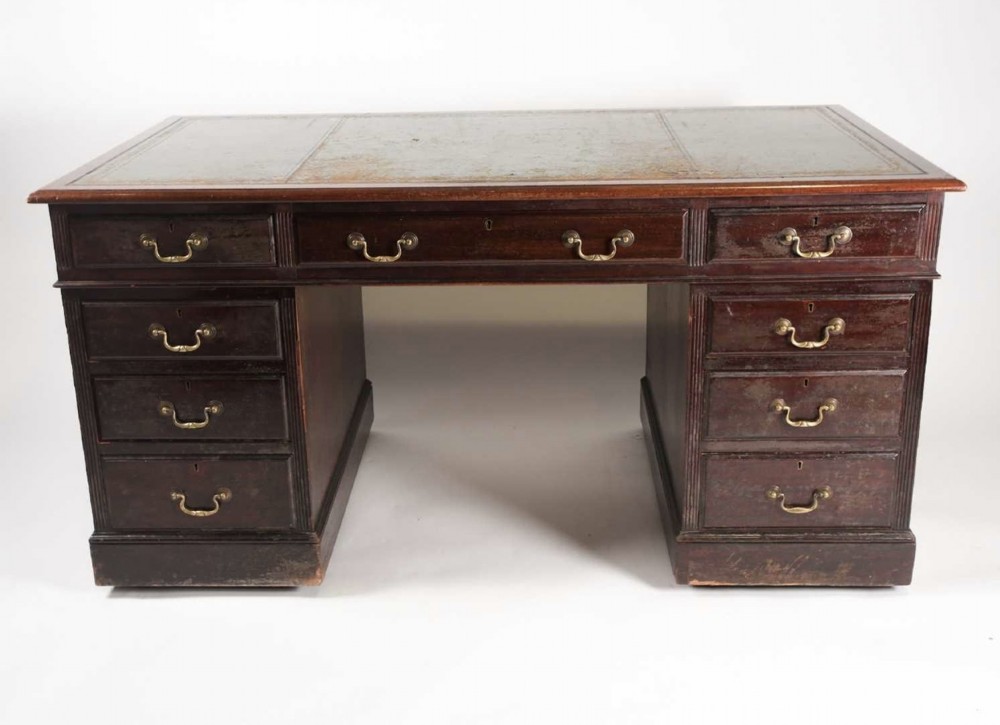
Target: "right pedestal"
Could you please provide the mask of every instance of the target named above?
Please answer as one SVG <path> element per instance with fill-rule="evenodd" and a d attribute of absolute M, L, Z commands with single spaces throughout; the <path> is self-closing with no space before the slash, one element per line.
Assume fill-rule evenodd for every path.
<path fill-rule="evenodd" d="M 649 285 L 648 298 L 647 365 L 642 385 L 642 417 L 676 581 L 702 585 L 813 585 L 884 586 L 910 583 L 915 547 L 909 516 L 930 305 L 930 281 L 839 282 L 834 280 L 804 283 Z"/>

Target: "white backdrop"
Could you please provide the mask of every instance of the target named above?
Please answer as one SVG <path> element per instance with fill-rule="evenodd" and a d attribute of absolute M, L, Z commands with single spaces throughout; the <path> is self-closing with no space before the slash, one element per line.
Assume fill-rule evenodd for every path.
<path fill-rule="evenodd" d="M 109 722 L 272 722 L 327 714 L 345 722 L 662 722 L 668 717 L 784 721 L 936 715 L 960 722 L 996 721 L 1000 555 L 992 423 L 1000 402 L 997 387 L 1000 233 L 997 141 L 1000 5 L 989 0 L 681 2 L 345 2 L 0 0 L 0 293 L 6 324 L 0 332 L 0 721 L 37 722 L 45 715 Z M 946 200 L 913 519 L 919 543 L 914 586 L 884 591 L 747 590 L 695 591 L 671 586 L 638 429 L 636 381 L 642 368 L 643 288 L 473 288 L 366 290 L 370 373 L 376 384 L 376 426 L 325 587 L 297 592 L 108 593 L 89 584 L 89 514 L 65 339 L 45 209 L 24 204 L 27 193 L 171 114 L 413 111 L 840 103 L 968 183 L 969 191 Z M 602 392 L 577 395 L 604 374 Z M 484 428 L 468 408 L 496 416 Z"/>

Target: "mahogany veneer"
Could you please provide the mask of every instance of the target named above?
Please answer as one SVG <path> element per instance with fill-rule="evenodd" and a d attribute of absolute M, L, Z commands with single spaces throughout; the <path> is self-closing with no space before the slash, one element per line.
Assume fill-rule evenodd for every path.
<path fill-rule="evenodd" d="M 30 196 L 49 205 L 96 530 L 90 541 L 97 583 L 122 585 L 295 585 L 321 582 L 373 418 L 371 383 L 366 380 L 360 284 L 641 282 L 648 285 L 648 343 L 640 409 L 676 580 L 694 584 L 894 585 L 910 582 L 915 546 L 909 520 L 933 280 L 944 193 L 965 185 L 837 106 L 814 107 L 456 114 L 206 117 L 173 118 Z"/>

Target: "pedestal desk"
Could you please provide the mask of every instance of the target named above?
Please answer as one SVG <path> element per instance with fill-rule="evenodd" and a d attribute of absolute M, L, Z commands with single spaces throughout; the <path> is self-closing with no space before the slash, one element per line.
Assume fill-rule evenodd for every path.
<path fill-rule="evenodd" d="M 451 114 L 188 117 L 172 119 L 33 194 L 29 201 L 48 204 L 73 370 L 95 529 L 90 542 L 96 581 L 106 585 L 297 585 L 322 581 L 373 418 L 372 385 L 366 378 L 361 285 L 484 283 L 642 283 L 648 286 L 647 356 L 639 399 L 660 509 L 677 582 L 695 584 L 899 585 L 911 580 L 915 543 L 909 522 L 931 297 L 944 193 L 965 185 L 837 106 L 805 107 Z"/>

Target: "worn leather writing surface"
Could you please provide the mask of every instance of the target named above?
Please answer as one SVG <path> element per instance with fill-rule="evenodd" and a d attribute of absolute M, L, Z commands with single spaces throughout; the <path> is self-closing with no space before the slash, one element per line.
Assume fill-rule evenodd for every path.
<path fill-rule="evenodd" d="M 698 109 L 287 116 L 187 117 L 173 119 L 106 157 L 64 178 L 31 197 L 35 201 L 62 201 L 57 190 L 72 190 L 76 200 L 99 199 L 103 190 L 146 191 L 188 189 L 229 189 L 237 200 L 241 190 L 280 189 L 293 196 L 296 189 L 337 189 L 451 187 L 496 189 L 499 199 L 507 188 L 521 186 L 677 186 L 725 182 L 799 187 L 822 181 L 872 181 L 887 189 L 887 184 L 919 181 L 926 187 L 949 189 L 961 183 L 835 106 Z"/>

